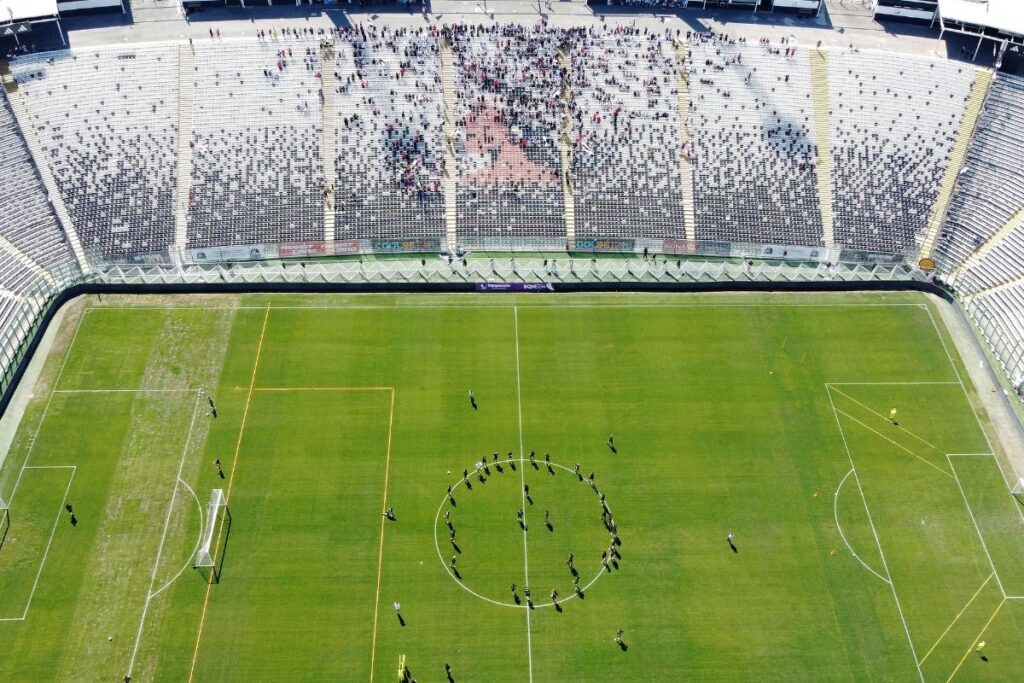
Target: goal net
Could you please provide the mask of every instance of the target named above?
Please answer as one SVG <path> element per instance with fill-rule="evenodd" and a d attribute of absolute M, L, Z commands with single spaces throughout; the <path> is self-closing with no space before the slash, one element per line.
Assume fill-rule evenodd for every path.
<path fill-rule="evenodd" d="M 1024 477 L 1020 477 L 1011 490 L 1012 495 L 1017 495 L 1024 496 Z"/>
<path fill-rule="evenodd" d="M 226 506 L 226 499 L 222 489 L 213 489 L 207 507 L 207 512 L 203 532 L 195 558 L 194 567 L 214 567 L 214 560 L 211 553 L 211 547 L 220 509 Z"/>

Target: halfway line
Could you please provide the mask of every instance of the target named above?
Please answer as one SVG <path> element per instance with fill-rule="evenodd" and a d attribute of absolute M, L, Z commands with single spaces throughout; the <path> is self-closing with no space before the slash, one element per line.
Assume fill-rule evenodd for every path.
<path fill-rule="evenodd" d="M 520 456 L 524 457 L 523 427 L 521 395 L 521 383 L 518 320 L 518 305 L 513 308 L 514 314 L 515 346 L 516 358 L 516 377 L 517 391 L 518 425 L 520 448 Z M 525 586 L 529 587 L 528 553 L 526 509 L 527 505 L 525 487 L 525 466 L 520 466 L 520 472 L 522 485 L 523 533 Z M 532 633 L 530 615 L 530 609 L 525 609 L 526 615 L 528 647 L 529 681 L 533 682 L 532 665 Z"/>

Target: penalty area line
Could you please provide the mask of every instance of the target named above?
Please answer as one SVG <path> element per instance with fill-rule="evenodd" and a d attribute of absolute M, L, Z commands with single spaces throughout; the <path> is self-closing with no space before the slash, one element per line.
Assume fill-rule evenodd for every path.
<path fill-rule="evenodd" d="M 889 579 L 889 584 L 915 666 L 918 672 L 921 683 L 925 683 L 925 679 L 902 607 L 891 571 L 888 566 L 876 527 L 867 501 L 845 433 L 832 397 L 831 388 L 826 384 L 826 392 L 837 428 L 840 434 L 843 445 L 853 472 L 854 480 L 857 485 L 872 533 L 879 551 L 879 555 L 886 574 Z"/>

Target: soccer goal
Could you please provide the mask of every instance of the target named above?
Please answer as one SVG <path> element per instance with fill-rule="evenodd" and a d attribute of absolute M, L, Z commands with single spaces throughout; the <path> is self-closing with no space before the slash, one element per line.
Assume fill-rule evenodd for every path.
<path fill-rule="evenodd" d="M 1011 490 L 1012 495 L 1019 496 L 1024 496 L 1024 477 L 1020 477 Z"/>
<path fill-rule="evenodd" d="M 227 509 L 227 501 L 222 489 L 212 489 L 210 499 L 206 507 L 206 517 L 202 535 L 192 568 L 207 568 L 212 569 L 212 576 L 215 581 L 218 577 L 216 562 L 212 546 L 214 539 L 214 533 L 216 529 L 220 511 L 224 508 L 226 518 L 230 518 L 230 514 Z"/>
<path fill-rule="evenodd" d="M 0 497 L 0 549 L 2 549 L 6 540 L 10 527 L 10 513 L 8 505 L 3 497 Z"/>

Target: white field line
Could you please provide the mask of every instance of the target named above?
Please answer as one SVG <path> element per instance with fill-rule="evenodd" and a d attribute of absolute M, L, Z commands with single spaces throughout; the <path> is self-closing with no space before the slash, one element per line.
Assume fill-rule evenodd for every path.
<path fill-rule="evenodd" d="M 38 438 L 52 402 L 55 391 L 63 376 L 67 363 L 84 320 L 90 309 L 85 308 L 77 323 L 74 333 L 66 351 L 63 360 L 48 397 L 39 421 L 32 437 L 30 445 L 12 491 L 7 500 L 8 507 L 12 504 L 26 468 L 34 451 Z M 29 599 L 22 617 L 18 619 L 0 619 L 0 621 L 19 621 L 25 619 L 35 591 L 59 521 L 73 478 L 77 468 L 73 465 L 65 465 L 61 466 L 32 466 L 33 469 L 64 468 L 72 468 L 72 474 L 69 480 L 57 519 L 54 525 L 30 594 Z"/>
<path fill-rule="evenodd" d="M 62 516 L 70 488 L 77 470 L 77 466 L 69 465 L 61 466 L 40 466 L 30 468 L 32 469 L 70 469 L 71 473 L 54 523 L 30 592 L 29 596 L 22 614 L 20 617 L 12 618 L 0 618 L 0 622 L 20 621 L 24 621 L 27 617 L 32 601 L 40 580 L 56 531 L 58 525 Z"/>
<path fill-rule="evenodd" d="M 824 308 L 925 307 L 921 303 L 801 303 L 767 302 L 736 303 L 716 302 L 705 303 L 691 302 L 643 303 L 541 303 L 489 304 L 466 302 L 448 304 L 443 303 L 415 304 L 411 303 L 377 304 L 295 305 L 269 305 L 276 310 L 336 310 L 365 309 L 369 310 L 473 308 L 504 309 L 519 307 L 534 308 L 735 308 L 777 307 L 782 308 Z M 164 310 L 264 310 L 268 306 L 243 305 L 239 306 L 96 306 L 85 309 L 90 311 L 111 310 L 134 310 L 141 311 Z"/>
<path fill-rule="evenodd" d="M 26 468 L 37 443 L 39 434 L 44 423 L 55 393 L 64 372 L 69 357 L 73 348 L 86 313 L 91 309 L 86 308 L 80 317 L 70 343 L 67 349 L 59 371 L 49 395 L 42 414 L 32 437 L 29 448 L 13 489 L 7 500 L 8 506 L 12 503 L 15 496 L 25 468 Z M 0 463 L 6 460 L 6 456 Z"/>
<path fill-rule="evenodd" d="M 148 609 L 153 596 L 153 589 L 162 557 L 162 553 L 176 500 L 179 483 L 189 448 L 201 398 L 197 393 L 193 409 L 189 428 L 176 475 L 170 501 L 167 508 L 163 528 L 151 574 L 151 579 L 147 592 L 130 660 L 126 674 L 130 677 L 133 670 L 141 640 Z"/>
<path fill-rule="evenodd" d="M 441 514 L 448 500 L 447 494 L 438 506 L 434 521 L 434 537 L 437 556 L 441 564 L 458 586 L 470 594 L 482 600 L 499 607 L 518 609 L 528 609 L 528 605 L 518 605 L 493 599 L 477 592 L 455 577 L 441 552 L 437 529 L 440 524 Z M 581 590 L 585 594 L 593 587 L 600 578 L 607 573 L 602 567 L 598 572 Z M 576 476 L 574 470 L 559 463 L 552 461 L 553 466 L 563 470 L 574 477 Z M 542 603 L 534 603 L 536 610 L 554 606 L 554 602 L 546 602 Z M 464 477 L 452 484 L 453 495 L 458 487 L 468 482 Z M 560 605 L 577 598 L 577 594 L 573 593 L 561 598 Z M 513 460 L 524 466 L 529 463 L 529 459 L 525 456 Z"/>
<path fill-rule="evenodd" d="M 839 520 L 838 513 L 838 508 L 839 494 L 845 482 L 854 471 L 852 468 L 843 478 L 840 482 L 834 495 L 834 503 L 833 507 L 836 526 L 845 545 L 855 559 L 862 564 L 862 566 L 885 583 L 891 585 L 891 582 L 873 569 L 861 558 L 858 555 L 846 538 Z"/>
<path fill-rule="evenodd" d="M 890 386 L 913 385 L 957 385 L 961 383 L 957 381 L 891 381 L 887 382 L 825 382 L 830 386 Z"/>
<path fill-rule="evenodd" d="M 520 456 L 524 457 L 523 427 L 521 393 L 520 352 L 519 345 L 518 306 L 513 307 L 514 317 L 516 368 L 516 380 L 518 416 L 518 426 L 520 450 Z M 528 522 L 526 518 L 527 505 L 525 489 L 525 466 L 520 466 L 523 519 L 523 538 L 525 586 L 529 586 L 528 547 L 527 539 L 528 535 Z M 530 611 L 528 607 L 525 611 L 526 615 L 528 649 L 529 681 L 533 682 L 532 661 L 532 632 Z"/>
<path fill-rule="evenodd" d="M 953 453 L 945 454 L 947 458 L 952 457 L 992 457 L 994 454 L 990 452 L 983 453 Z"/>
<path fill-rule="evenodd" d="M 873 535 L 875 539 L 883 565 L 896 605 L 902 624 L 921 683 L 926 683 L 916 651 L 902 608 L 880 541 L 856 468 L 854 461 L 833 401 L 830 388 L 826 385 L 826 390 L 835 421 L 838 429 L 853 472 L 855 482 L 860 493 Z"/>
<path fill-rule="evenodd" d="M 951 459 L 947 457 L 947 461 L 953 474 L 954 478 L 961 493 L 966 509 L 975 529 L 998 585 L 1002 596 L 1006 598 L 1006 593 L 988 549 L 986 543 L 976 519 L 971 508 L 954 466 Z"/>
<path fill-rule="evenodd" d="M 189 555 L 187 560 L 178 572 L 162 586 L 151 594 L 150 599 L 154 598 L 170 586 L 190 567 L 202 541 L 202 533 L 204 525 L 204 516 L 202 506 L 198 497 L 194 491 L 185 480 L 179 478 L 178 482 L 187 489 L 195 501 L 199 514 L 199 529 L 197 533 L 197 539 L 193 549 Z"/>
<path fill-rule="evenodd" d="M 997 457 L 992 443 L 982 423 L 955 363 L 931 311 L 927 309 L 931 322 L 954 372 L 957 377 L 962 390 L 977 424 L 985 440 L 992 457 L 1003 478 L 1009 492 L 1015 482 L 1007 477 L 1002 465 Z M 1018 504 L 1017 509 L 1023 523 L 1024 521 L 1024 511 Z"/>
<path fill-rule="evenodd" d="M 183 393 L 197 390 L 189 388 L 163 389 L 131 388 L 106 388 L 102 389 L 65 389 L 55 390 L 54 393 L 63 394 L 81 394 L 104 393 Z"/>

